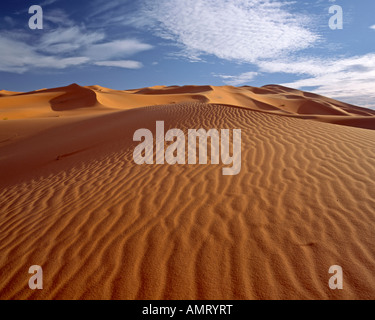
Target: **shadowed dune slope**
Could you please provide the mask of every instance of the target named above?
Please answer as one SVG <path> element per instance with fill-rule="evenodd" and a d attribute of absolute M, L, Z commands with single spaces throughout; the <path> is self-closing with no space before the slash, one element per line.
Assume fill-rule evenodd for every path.
<path fill-rule="evenodd" d="M 371 125 L 374 112 L 315 96 L 277 86 L 258 88 L 209 87 L 204 90 L 174 87 L 169 94 L 111 90 L 97 86 L 84 87 L 74 86 L 13 95 L 0 98 L 1 109 L 19 118 L 0 122 L 0 299 L 375 299 L 375 266 L 375 131 L 344 125 L 331 124 L 334 121 L 362 121 L 365 117 Z M 165 130 L 178 127 L 187 135 L 188 129 L 242 129 L 242 169 L 237 176 L 222 176 L 223 165 L 135 165 L 132 156 L 137 143 L 132 140 L 136 129 L 149 128 L 155 136 L 155 121 L 165 121 Z M 28 268 L 32 265 L 42 265 L 44 274 L 44 289 L 33 291 L 28 288 Z M 330 265 L 341 265 L 344 271 L 344 290 L 330 290 L 328 285 Z M 300 107 L 310 99 L 315 111 L 324 110 L 324 114 L 298 114 Z M 157 104 L 170 99 L 177 103 L 143 107 L 142 103 L 153 101 Z M 15 104 L 17 99 L 29 99 L 36 107 Z M 198 95 L 206 98 L 205 103 L 185 100 Z M 121 96 L 136 105 L 126 104 L 120 109 Z M 58 99 L 59 110 L 51 108 L 53 99 Z M 234 105 L 245 100 L 247 96 L 250 105 Z M 325 108 L 314 108 L 320 99 Z M 330 104 L 335 111 L 326 115 Z M 74 104 L 84 101 L 84 108 Z"/>

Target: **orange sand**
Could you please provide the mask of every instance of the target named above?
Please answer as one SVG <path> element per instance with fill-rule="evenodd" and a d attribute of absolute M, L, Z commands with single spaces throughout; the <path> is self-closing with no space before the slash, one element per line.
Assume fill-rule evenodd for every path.
<path fill-rule="evenodd" d="M 24 93 L 0 91 L 0 299 L 375 299 L 375 129 L 375 111 L 350 105 L 317 95 L 275 85 L 260 88 L 248 87 L 213 86 L 157 87 L 120 91 L 94 86 L 84 88 L 75 84 L 67 87 Z M 136 165 L 131 157 L 134 149 L 133 134 L 139 128 L 147 128 L 154 132 L 156 120 L 164 120 L 165 128 L 196 129 L 242 129 L 242 170 L 238 176 L 222 176 L 221 165 Z M 31 291 L 28 287 L 30 265 L 41 265 L 44 273 L 44 290 Z M 344 289 L 332 291 L 328 286 L 330 265 L 341 265 L 344 272 Z"/>

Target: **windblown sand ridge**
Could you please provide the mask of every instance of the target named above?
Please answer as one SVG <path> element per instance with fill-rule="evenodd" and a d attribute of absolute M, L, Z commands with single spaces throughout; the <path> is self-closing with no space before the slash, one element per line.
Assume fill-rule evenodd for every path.
<path fill-rule="evenodd" d="M 158 87 L 124 91 L 73 85 L 68 87 L 38 91 L 34 93 L 8 95 L 0 98 L 0 112 L 10 119 L 0 124 L 0 299 L 312 299 L 374 299 L 375 231 L 375 131 L 356 127 L 373 127 L 375 112 L 322 97 L 278 86 L 253 87 Z M 166 129 L 179 128 L 186 132 L 191 128 L 242 129 L 242 170 L 237 176 L 222 176 L 221 165 L 136 165 L 131 157 L 134 149 L 133 134 L 138 128 L 148 128 L 154 133 L 157 120 L 164 120 Z M 31 291 L 28 287 L 28 268 L 33 264 L 42 265 L 44 273 L 44 290 Z M 330 290 L 328 268 L 336 263 L 344 269 L 344 290 Z M 328 123 L 344 121 L 346 126 Z"/>

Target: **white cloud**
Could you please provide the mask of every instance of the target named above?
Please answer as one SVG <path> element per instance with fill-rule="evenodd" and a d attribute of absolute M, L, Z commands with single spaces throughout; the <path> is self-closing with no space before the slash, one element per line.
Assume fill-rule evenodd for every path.
<path fill-rule="evenodd" d="M 63 10 L 58 8 L 53 8 L 55 9 L 51 9 L 43 10 L 43 19 L 46 21 L 50 22 L 59 26 L 72 26 L 74 25 L 74 21 L 70 19 L 68 14 Z M 42 7 L 43 9 L 43 4 Z"/>
<path fill-rule="evenodd" d="M 116 61 L 99 61 L 94 63 L 95 65 L 102 66 L 115 67 L 131 69 L 138 69 L 143 67 L 142 63 L 137 61 L 129 60 L 120 60 Z"/>
<path fill-rule="evenodd" d="M 75 27 L 59 28 L 43 35 L 40 42 L 39 49 L 51 53 L 71 53 L 74 51 L 79 50 L 83 55 L 95 60 L 105 60 L 111 58 L 119 58 L 136 54 L 140 52 L 152 49 L 153 46 L 143 43 L 136 39 L 125 39 L 102 42 L 106 36 L 104 32 L 88 32 L 85 28 L 74 26 Z"/>
<path fill-rule="evenodd" d="M 2 49 L 2 53 L 0 61 L 0 70 L 10 72 L 22 73 L 28 70 L 32 67 L 37 68 L 51 68 L 62 69 L 70 66 L 79 65 L 88 62 L 89 59 L 81 56 L 64 58 L 44 55 L 39 53 L 31 46 L 19 41 L 6 38 L 0 35 L 0 46 Z"/>
<path fill-rule="evenodd" d="M 223 59 L 254 63 L 258 59 L 272 58 L 307 48 L 319 39 L 318 35 L 310 31 L 308 27 L 310 20 L 307 16 L 299 14 L 292 14 L 287 11 L 287 4 L 280 1 L 264 0 L 238 0 L 234 1 L 222 0 L 161 0 L 157 1 L 151 0 L 145 0 L 142 10 L 142 20 L 145 25 L 149 25 L 156 34 L 164 39 L 173 40 L 183 47 L 185 54 L 194 59 L 205 54 L 211 54 Z"/>
<path fill-rule="evenodd" d="M 124 17 L 128 10 L 128 6 L 124 6 L 124 0 L 113 0 L 109 1 L 105 0 L 91 0 L 90 3 L 90 9 L 88 13 L 88 18 L 97 20 L 95 21 L 102 20 L 111 20 L 111 18 L 115 18 L 115 20 L 118 20 L 118 16 Z"/>
<path fill-rule="evenodd" d="M 97 60 L 113 58 L 128 56 L 144 51 L 149 50 L 153 48 L 153 46 L 141 42 L 135 39 L 126 39 L 124 40 L 117 40 L 109 42 L 90 45 L 85 51 L 85 55 Z"/>
<path fill-rule="evenodd" d="M 0 71 L 23 73 L 36 68 L 62 69 L 71 66 L 87 64 L 133 69 L 144 67 L 141 62 L 125 59 L 140 52 L 152 49 L 153 46 L 135 39 L 117 39 L 109 38 L 103 28 L 98 31 L 90 31 L 83 22 L 78 26 L 63 9 L 47 7 L 42 16 L 46 22 L 42 33 L 26 33 L 21 29 L 0 30 L 0 46 L 1 50 Z M 115 0 L 109 5 L 102 4 L 97 6 L 98 14 L 103 6 L 108 10 L 123 7 L 123 0 Z M 44 0 L 42 6 L 51 5 L 60 0 Z M 3 19 L 9 24 L 15 23 L 10 16 Z M 115 11 L 110 13 L 115 16 Z"/>
<path fill-rule="evenodd" d="M 42 6 L 47 6 L 52 4 L 60 0 L 45 0 L 44 2 L 40 3 L 40 6 L 44 7 Z"/>
<path fill-rule="evenodd" d="M 253 80 L 258 74 L 257 72 L 247 72 L 235 76 L 231 75 L 219 75 L 221 74 L 215 75 L 213 75 L 222 79 L 224 83 L 229 85 L 236 86 L 247 83 Z"/>
<path fill-rule="evenodd" d="M 143 51 L 152 49 L 154 47 L 135 39 L 126 39 L 103 42 L 106 36 L 104 32 L 89 32 L 83 27 L 72 26 L 72 27 L 59 28 L 49 32 L 44 32 L 40 38 L 28 44 L 31 40 L 24 36 L 19 36 L 19 32 L 13 31 L 4 31 L 0 33 L 0 44 L 1 50 L 0 71 L 22 73 L 35 68 L 43 68 L 62 69 L 71 66 L 86 64 L 94 64 L 102 66 L 108 66 L 124 68 L 137 69 L 143 66 L 140 62 L 123 59 Z"/>
<path fill-rule="evenodd" d="M 370 30 L 371 29 L 375 30 L 375 25 L 371 25 L 373 26 L 370 26 Z"/>
<path fill-rule="evenodd" d="M 60 53 L 71 52 L 80 48 L 88 46 L 104 39 L 105 35 L 103 32 L 88 32 L 82 28 L 75 26 L 73 27 L 63 28 L 59 28 L 50 32 L 43 34 L 38 49 L 46 52 L 53 53 Z"/>

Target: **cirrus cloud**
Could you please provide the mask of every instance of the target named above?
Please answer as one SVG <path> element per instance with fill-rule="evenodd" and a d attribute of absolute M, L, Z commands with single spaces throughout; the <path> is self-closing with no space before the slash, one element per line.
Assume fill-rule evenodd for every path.
<path fill-rule="evenodd" d="M 225 84 L 235 86 L 250 82 L 251 81 L 258 75 L 258 72 L 246 72 L 235 76 L 231 75 L 214 74 L 214 76 L 221 78 Z"/>
<path fill-rule="evenodd" d="M 88 62 L 89 58 L 81 56 L 69 57 L 58 57 L 45 55 L 37 52 L 35 48 L 19 40 L 10 39 L 0 35 L 1 58 L 0 61 L 0 71 L 5 71 L 9 72 L 22 73 L 32 68 L 46 68 L 63 69 L 72 66 L 80 65 Z"/>
<path fill-rule="evenodd" d="M 135 39 L 118 39 L 110 41 L 105 41 L 106 35 L 104 32 L 93 32 L 87 31 L 85 27 L 71 26 L 59 28 L 44 32 L 42 36 L 32 41 L 17 31 L 4 31 L 0 33 L 0 46 L 1 50 L 0 71 L 19 73 L 23 73 L 36 68 L 64 69 L 73 66 L 92 64 L 99 66 L 106 66 L 133 69 L 137 69 L 143 67 L 142 63 L 132 60 L 125 60 L 123 59 L 143 51 L 150 50 L 154 47 Z"/>
<path fill-rule="evenodd" d="M 193 60 L 198 60 L 200 56 L 210 54 L 222 59 L 253 63 L 260 59 L 273 58 L 310 47 L 318 40 L 319 36 L 311 31 L 308 27 L 312 19 L 302 14 L 293 14 L 287 10 L 288 3 L 269 0 L 238 0 L 234 1 L 222 0 L 160 0 L 156 2 L 152 0 L 145 0 L 141 8 L 141 21 L 159 36 L 165 39 L 174 41 L 181 46 L 185 55 Z M 139 18 L 136 24 L 140 25 Z"/>
<path fill-rule="evenodd" d="M 115 67 L 131 69 L 137 69 L 142 68 L 143 64 L 141 62 L 130 60 L 119 60 L 115 61 L 98 61 L 94 63 L 95 65 L 102 66 Z"/>

